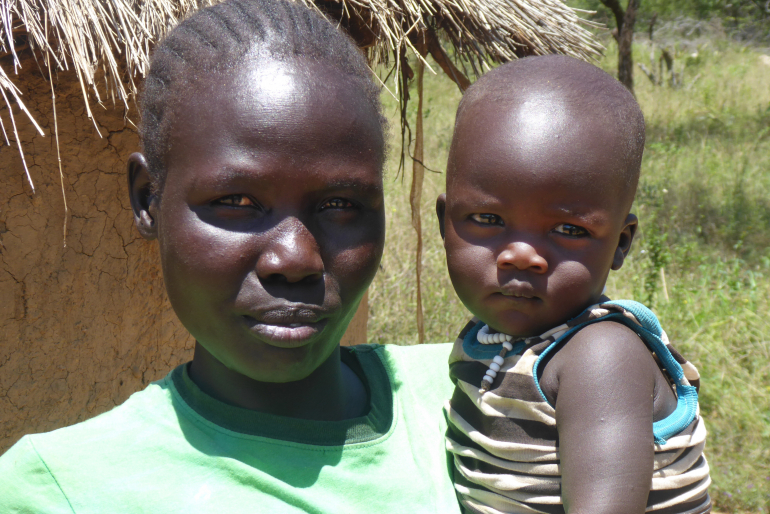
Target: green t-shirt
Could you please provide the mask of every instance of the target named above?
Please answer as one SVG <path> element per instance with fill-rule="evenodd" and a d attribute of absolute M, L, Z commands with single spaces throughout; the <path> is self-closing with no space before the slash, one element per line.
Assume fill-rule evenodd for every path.
<path fill-rule="evenodd" d="M 450 346 L 441 344 L 406 347 L 364 345 L 343 352 L 343 359 L 363 378 L 370 395 L 370 410 L 367 416 L 340 422 L 309 421 L 264 414 L 223 404 L 202 393 L 188 377 L 186 364 L 129 398 L 124 404 L 91 420 L 45 434 L 25 436 L 0 459 L 0 513 L 217 513 L 420 513 L 459 514 L 444 445 L 445 422 L 441 407 L 453 389 L 448 377 L 446 361 Z"/>

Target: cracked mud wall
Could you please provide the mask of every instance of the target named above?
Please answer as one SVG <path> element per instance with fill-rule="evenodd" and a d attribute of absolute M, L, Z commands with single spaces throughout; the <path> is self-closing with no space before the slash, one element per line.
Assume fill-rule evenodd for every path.
<path fill-rule="evenodd" d="M 103 97 L 106 108 L 91 104 L 102 138 L 97 135 L 93 122 L 85 116 L 81 89 L 74 72 L 64 72 L 54 76 L 62 163 L 69 210 L 67 247 L 63 248 L 64 211 L 55 146 L 50 85 L 30 55 L 25 56 L 16 83 L 21 87 L 25 103 L 48 137 L 38 135 L 17 105 L 12 108 L 36 192 L 32 195 L 16 146 L 0 145 L 0 454 L 24 434 L 55 429 L 92 417 L 124 401 L 131 394 L 191 357 L 193 341 L 176 319 L 165 294 L 155 245 L 141 239 L 132 225 L 124 170 L 127 156 L 140 148 L 136 129 L 124 121 L 123 107 L 113 108 L 111 101 Z M 10 115 L 4 107 L 0 114 L 11 139 Z"/>
<path fill-rule="evenodd" d="M 126 185 L 125 164 L 129 154 L 140 149 L 136 129 L 124 120 L 123 106 L 114 109 L 108 97 L 102 96 L 106 109 L 92 102 L 91 107 L 102 138 L 86 115 L 79 82 L 72 71 L 54 75 L 62 166 L 69 210 L 67 248 L 63 247 L 64 208 L 57 162 L 50 85 L 31 55 L 25 55 L 15 84 L 20 85 L 25 103 L 47 136 L 40 136 L 16 105 L 13 111 L 36 193 L 31 192 L 13 136 L 6 107 L 0 113 L 13 145 L 0 144 L 0 455 L 24 434 L 52 430 L 90 418 L 109 409 L 192 356 L 193 341 L 175 317 L 165 293 L 155 243 L 142 240 L 133 226 Z M 364 301 L 342 343 L 347 345 L 365 342 L 368 310 Z"/>

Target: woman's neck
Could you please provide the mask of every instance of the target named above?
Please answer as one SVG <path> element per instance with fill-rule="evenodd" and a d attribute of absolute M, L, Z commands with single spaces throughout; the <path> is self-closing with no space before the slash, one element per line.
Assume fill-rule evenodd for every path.
<path fill-rule="evenodd" d="M 189 371 L 191 379 L 203 392 L 220 401 L 235 406 L 281 416 L 323 421 L 337 421 L 362 416 L 368 408 L 368 400 L 364 385 L 355 373 L 341 361 L 339 346 L 334 350 L 327 360 L 306 378 L 293 382 L 281 383 L 259 382 L 228 368 L 197 342 Z"/>

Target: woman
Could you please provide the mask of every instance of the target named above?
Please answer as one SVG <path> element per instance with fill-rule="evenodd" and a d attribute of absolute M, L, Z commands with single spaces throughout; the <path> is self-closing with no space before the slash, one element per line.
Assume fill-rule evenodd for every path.
<path fill-rule="evenodd" d="M 177 315 L 196 340 L 194 359 L 103 416 L 51 433 L 24 437 L 0 459 L 0 512 L 459 512 L 447 466 L 441 405 L 451 390 L 444 363 L 448 350 L 445 346 L 340 348 L 339 342 L 380 262 L 384 238 L 382 169 L 386 145 L 377 89 L 358 49 L 321 16 L 297 4 L 272 0 L 230 0 L 194 14 L 171 32 L 155 51 L 143 99 L 142 134 L 144 154 L 132 154 L 127 171 L 136 226 L 145 239 L 158 239 L 167 291 Z"/>

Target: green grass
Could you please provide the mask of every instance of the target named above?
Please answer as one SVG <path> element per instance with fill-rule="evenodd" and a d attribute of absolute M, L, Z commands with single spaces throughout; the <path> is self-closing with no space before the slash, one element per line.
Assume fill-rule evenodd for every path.
<path fill-rule="evenodd" d="M 770 65 L 762 64 L 759 51 L 718 40 L 698 49 L 681 50 L 676 56 L 677 70 L 684 66 L 682 88 L 656 87 L 636 68 L 636 94 L 647 119 L 647 142 L 641 182 L 634 209 L 640 219 L 640 232 L 626 266 L 609 277 L 608 292 L 611 297 L 636 299 L 653 305 L 675 346 L 698 366 L 702 375 L 701 408 L 710 432 L 707 451 L 713 480 L 712 495 L 720 511 L 770 512 L 770 322 L 768 318 L 770 286 Z M 396 176 L 399 142 L 394 135 L 386 177 L 387 241 L 382 267 L 370 290 L 369 338 L 377 343 L 413 344 L 416 340 L 414 269 L 415 233 L 411 226 L 408 196 L 411 166 L 404 180 Z M 450 285 L 434 211 L 435 198 L 443 189 L 443 175 L 426 172 L 422 211 L 424 231 L 423 293 L 427 341 L 434 342 L 452 341 L 468 316 Z M 426 73 L 425 162 L 433 169 L 444 170 L 459 91 L 447 78 Z M 384 102 L 396 134 L 398 124 L 396 102 L 385 93 Z M 615 64 L 614 43 L 608 42 L 609 51 L 600 65 L 612 73 Z M 639 45 L 635 48 L 637 62 L 649 62 L 650 47 Z M 661 268 L 667 281 L 664 293 Z"/>

